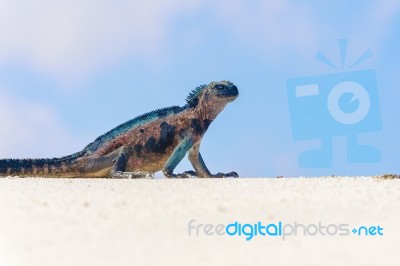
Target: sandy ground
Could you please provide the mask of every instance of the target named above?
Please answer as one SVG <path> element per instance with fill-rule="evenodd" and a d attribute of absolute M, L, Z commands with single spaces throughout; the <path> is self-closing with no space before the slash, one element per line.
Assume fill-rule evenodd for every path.
<path fill-rule="evenodd" d="M 90 265 L 301 265 L 400 265 L 400 180 L 378 180 L 370 178 L 357 178 L 269 179 L 265 178 L 243 179 L 217 179 L 211 180 L 195 179 L 179 180 L 157 179 L 153 180 L 29 179 L 0 179 L 0 266 Z M 189 222 L 194 219 L 193 226 L 204 224 L 256 223 L 260 221 L 266 224 L 280 222 L 287 224 L 301 223 L 308 226 L 312 224 L 331 225 L 331 234 L 337 224 L 348 224 L 349 229 L 362 226 L 380 228 L 383 235 L 358 235 L 351 232 L 347 235 L 292 235 L 283 240 L 281 236 L 256 236 L 248 242 L 244 236 L 213 235 L 208 237 L 200 228 L 198 237 L 195 229 L 189 237 Z"/>

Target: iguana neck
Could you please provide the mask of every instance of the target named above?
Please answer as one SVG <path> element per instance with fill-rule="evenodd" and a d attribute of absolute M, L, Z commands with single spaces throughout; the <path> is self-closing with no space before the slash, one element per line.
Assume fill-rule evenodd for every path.
<path fill-rule="evenodd" d="M 199 103 L 194 109 L 195 116 L 199 119 L 204 121 L 206 120 L 211 122 L 212 121 L 216 118 L 221 111 L 225 108 L 226 104 L 222 104 L 218 103 L 219 104 L 213 104 L 203 100 L 199 102 Z"/>

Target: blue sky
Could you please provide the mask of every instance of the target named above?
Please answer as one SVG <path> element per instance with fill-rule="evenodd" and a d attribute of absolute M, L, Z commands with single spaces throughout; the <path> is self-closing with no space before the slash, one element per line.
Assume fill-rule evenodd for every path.
<path fill-rule="evenodd" d="M 202 142 L 201 153 L 212 172 L 237 171 L 241 176 L 364 175 L 400 172 L 399 108 L 400 92 L 400 2 L 395 0 L 379 1 L 275 1 L 186 1 L 180 0 L 160 1 L 41 1 L 40 3 L 24 0 L 0 0 L 0 7 L 0 154 L 0 158 L 51 157 L 65 155 L 78 151 L 102 133 L 133 117 L 154 109 L 174 105 L 183 105 L 186 95 L 196 86 L 213 81 L 230 80 L 238 86 L 241 96 L 226 108 L 210 127 Z M 314 58 L 317 52 L 321 51 L 336 64 L 340 64 L 338 39 L 349 39 L 347 58 L 350 63 L 369 47 L 374 55 L 353 70 L 372 69 L 376 70 L 382 125 L 382 131 L 359 135 L 360 141 L 376 146 L 381 152 L 381 163 L 346 163 L 346 138 L 334 137 L 333 167 L 323 169 L 298 167 L 298 157 L 303 151 L 319 145 L 319 140 L 295 141 L 292 136 L 286 81 L 290 78 L 338 73 Z M 177 172 L 187 170 L 190 166 L 186 159 L 178 166 Z"/>

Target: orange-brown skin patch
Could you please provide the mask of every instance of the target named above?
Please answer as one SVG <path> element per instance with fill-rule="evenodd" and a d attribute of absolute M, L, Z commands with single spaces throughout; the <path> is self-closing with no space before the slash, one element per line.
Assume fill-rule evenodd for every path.
<path fill-rule="evenodd" d="M 111 153 L 121 147 L 129 147 L 130 155 L 127 163 L 126 170 L 130 172 L 137 171 L 144 171 L 153 173 L 162 170 L 162 169 L 176 147 L 177 147 L 184 137 L 190 135 L 195 144 L 201 140 L 202 135 L 194 134 L 193 133 L 190 126 L 191 120 L 197 118 L 197 113 L 193 110 L 186 110 L 178 114 L 160 119 L 139 127 L 133 129 L 120 136 L 113 141 L 99 148 L 92 156 L 97 157 L 101 157 Z M 155 152 L 146 148 L 146 144 L 150 138 L 154 138 L 156 141 L 160 139 L 162 133 L 161 126 L 162 123 L 166 123 L 169 125 L 174 127 L 174 132 L 172 140 L 164 152 L 160 153 Z M 142 148 L 140 152 L 134 150 L 134 147 L 140 147 Z"/>

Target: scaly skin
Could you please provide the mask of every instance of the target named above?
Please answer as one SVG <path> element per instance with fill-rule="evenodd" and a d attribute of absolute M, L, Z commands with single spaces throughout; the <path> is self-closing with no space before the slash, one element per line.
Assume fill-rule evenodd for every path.
<path fill-rule="evenodd" d="M 222 81 L 203 85 L 193 90 L 187 98 L 187 104 L 182 107 L 176 106 L 157 110 L 137 117 L 113 129 L 95 140 L 79 152 L 65 157 L 49 159 L 6 159 L 0 160 L 0 176 L 14 176 L 25 177 L 29 176 L 54 177 L 63 177 L 67 178 L 80 177 L 141 178 L 152 177 L 155 172 L 162 170 L 166 177 L 175 178 L 182 178 L 196 176 L 203 178 L 218 177 L 238 177 L 237 173 L 233 172 L 225 174 L 219 173 L 213 176 L 207 168 L 199 151 L 201 140 L 210 124 L 223 109 L 229 103 L 238 97 L 238 89 L 232 82 Z M 174 174 L 173 170 L 187 153 L 195 171 L 189 171 L 179 174 Z"/>

